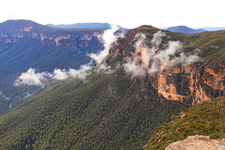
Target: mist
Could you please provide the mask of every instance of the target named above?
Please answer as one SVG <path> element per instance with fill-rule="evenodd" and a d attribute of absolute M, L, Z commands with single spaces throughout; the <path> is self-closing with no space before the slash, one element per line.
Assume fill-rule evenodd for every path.
<path fill-rule="evenodd" d="M 87 71 L 91 69 L 93 65 L 93 61 L 95 61 L 97 67 L 96 67 L 99 73 L 102 69 L 104 71 L 109 70 L 109 67 L 103 64 L 101 64 L 104 59 L 109 53 L 110 48 L 116 41 L 119 37 L 123 37 L 124 33 L 122 32 L 121 34 L 115 35 L 115 33 L 119 28 L 119 27 L 115 25 L 111 25 L 111 29 L 109 29 L 105 30 L 103 34 L 98 37 L 99 41 L 104 45 L 104 49 L 100 52 L 96 54 L 90 53 L 92 54 L 87 54 L 91 59 L 91 61 L 87 64 L 81 65 L 78 70 L 70 68 L 69 70 L 63 69 L 59 69 L 55 68 L 53 72 L 54 73 L 44 72 L 38 73 L 34 68 L 30 68 L 26 71 L 28 72 L 23 72 L 16 80 L 14 83 L 14 86 L 29 85 L 33 85 L 42 86 L 42 88 L 49 79 L 62 80 L 68 79 L 69 77 L 78 78 L 85 80 L 86 76 L 88 75 Z M 110 71 L 106 73 L 110 73 L 113 71 Z"/>
<path fill-rule="evenodd" d="M 98 37 L 99 41 L 104 44 L 104 50 L 99 53 L 95 54 L 94 53 L 88 54 L 86 55 L 92 58 L 97 64 L 100 64 L 103 60 L 109 53 L 110 48 L 113 43 L 117 41 L 115 40 L 119 39 L 117 38 L 122 36 L 124 35 L 119 35 L 117 36 L 113 34 L 119 29 L 119 27 L 115 25 L 111 25 L 111 29 L 107 29 L 103 34 Z"/>
<path fill-rule="evenodd" d="M 138 40 L 133 44 L 133 46 L 135 50 L 132 57 L 130 58 L 126 58 L 127 62 L 123 65 L 126 72 L 130 74 L 131 74 L 132 79 L 134 77 L 140 77 L 144 76 L 148 74 L 151 74 L 165 70 L 177 65 L 178 64 L 182 64 L 182 66 L 186 66 L 191 64 L 199 60 L 199 56 L 197 54 L 186 56 L 183 52 L 180 53 L 182 49 L 183 46 L 181 41 L 169 41 L 166 45 L 163 46 L 167 48 L 161 49 L 159 48 L 162 43 L 162 39 L 165 37 L 170 37 L 161 31 L 157 31 L 159 32 L 154 33 L 151 42 L 151 47 L 148 47 L 145 43 L 146 37 L 143 33 L 139 33 L 134 37 Z M 181 53 L 178 55 L 175 54 Z"/>
<path fill-rule="evenodd" d="M 45 85 L 42 83 L 47 80 L 47 77 L 52 77 L 52 74 L 48 73 L 49 72 L 36 73 L 35 69 L 31 68 L 29 68 L 27 72 L 22 73 L 16 80 L 14 84 L 14 86 L 19 86 L 24 84 L 29 85 L 36 85 L 41 86 Z"/>

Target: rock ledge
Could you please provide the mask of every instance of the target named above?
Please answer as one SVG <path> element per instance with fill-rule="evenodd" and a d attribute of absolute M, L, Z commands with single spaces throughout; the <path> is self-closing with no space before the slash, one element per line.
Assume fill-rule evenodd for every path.
<path fill-rule="evenodd" d="M 209 136 L 195 135 L 196 136 L 192 136 L 186 137 L 188 138 L 182 141 L 179 141 L 172 143 L 168 146 L 167 146 L 165 150 L 225 150 L 225 139 L 211 140 Z"/>

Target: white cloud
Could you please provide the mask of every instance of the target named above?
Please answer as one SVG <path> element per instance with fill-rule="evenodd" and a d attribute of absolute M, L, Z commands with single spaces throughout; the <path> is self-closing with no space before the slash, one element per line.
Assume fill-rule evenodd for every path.
<path fill-rule="evenodd" d="M 52 77 L 52 75 L 46 72 L 38 73 L 35 72 L 35 69 L 30 68 L 27 72 L 21 74 L 19 78 L 15 81 L 14 86 L 17 86 L 25 84 L 30 85 L 36 85 L 43 86 L 43 82 L 47 80 L 46 76 L 47 77 Z"/>
<path fill-rule="evenodd" d="M 134 44 L 135 51 L 132 58 L 126 58 L 127 62 L 127 63 L 124 64 L 124 68 L 127 73 L 131 73 L 132 77 L 143 76 L 148 72 L 150 74 L 161 71 L 165 69 L 173 66 L 179 63 L 180 63 L 184 66 L 190 65 L 191 64 L 199 59 L 199 56 L 196 55 L 198 54 L 187 56 L 186 57 L 184 53 L 180 53 L 180 56 L 176 56 L 174 55 L 182 49 L 182 43 L 179 41 L 169 41 L 165 49 L 159 49 L 159 47 L 164 37 L 167 36 L 164 32 L 160 31 L 159 31 L 154 34 L 153 35 L 153 39 L 151 40 L 152 46 L 151 48 L 147 47 L 144 41 L 145 41 L 145 37 L 146 36 L 141 33 L 136 34 L 136 38 L 140 38 Z"/>
<path fill-rule="evenodd" d="M 107 29 L 100 37 L 99 35 L 99 39 L 104 45 L 104 50 L 97 54 L 92 54 L 94 53 L 88 54 L 86 55 L 88 56 L 95 60 L 97 64 L 100 64 L 103 60 L 109 53 L 110 48 L 113 42 L 115 42 L 118 38 L 119 36 L 123 36 L 121 35 L 117 36 L 113 34 L 120 28 L 118 26 L 114 25 L 113 26 L 112 24 L 111 29 Z"/>
<path fill-rule="evenodd" d="M 35 69 L 31 68 L 26 72 L 22 73 L 15 82 L 13 86 L 19 86 L 24 84 L 29 85 L 33 85 L 44 86 L 45 82 L 49 79 L 53 79 L 60 80 L 68 79 L 70 77 L 85 79 L 86 75 L 88 74 L 87 71 L 92 68 L 93 62 L 92 64 L 92 59 L 91 62 L 87 64 L 79 66 L 81 67 L 78 70 L 72 69 L 67 70 L 63 69 L 55 69 L 52 74 L 47 72 L 37 73 L 36 74 Z M 111 25 L 112 28 L 104 31 L 103 35 L 99 37 L 99 39 L 104 45 L 104 50 L 102 51 L 98 54 L 88 54 L 88 56 L 89 56 L 96 61 L 99 72 L 102 70 L 105 71 L 109 71 L 106 73 L 113 73 L 111 72 L 110 67 L 103 65 L 105 64 L 100 64 L 103 60 L 109 53 L 109 50 L 113 42 L 114 42 L 118 39 L 116 38 L 123 36 L 123 34 L 115 35 L 114 34 L 119 28 L 115 25 Z"/>
<path fill-rule="evenodd" d="M 136 33 L 135 40 L 138 39 L 134 44 L 135 49 L 135 53 L 139 53 L 141 49 L 141 45 L 143 45 L 145 41 L 146 36 L 144 34 L 140 33 L 138 33 L 137 35 Z"/>
<path fill-rule="evenodd" d="M 139 67 L 135 62 L 129 61 L 128 63 L 124 64 L 124 68 L 127 73 L 132 75 L 132 78 L 139 76 L 143 76 L 147 73 L 145 72 L 146 70 L 146 66 L 143 64 L 142 63 Z"/>
<path fill-rule="evenodd" d="M 182 45 L 180 41 L 169 41 L 168 46 L 168 48 L 164 50 L 162 50 L 158 53 L 157 54 L 155 57 L 155 59 L 157 58 L 163 63 L 161 69 L 164 69 L 165 65 L 166 67 L 167 65 L 170 60 L 170 56 L 174 56 L 176 52 L 178 52 L 182 47 Z"/>
<path fill-rule="evenodd" d="M 153 40 L 152 38 L 151 43 L 155 46 L 156 46 L 157 49 L 158 47 L 161 43 L 162 42 L 162 38 L 166 36 L 167 35 L 163 32 L 159 30 L 158 32 L 157 30 L 157 32 L 153 34 Z"/>
<path fill-rule="evenodd" d="M 65 69 L 60 70 L 62 69 L 55 69 L 52 76 L 54 76 L 51 78 L 55 79 L 60 80 L 68 79 L 66 78 L 72 77 L 76 78 L 77 77 L 82 79 L 86 79 L 85 78 L 87 74 L 86 72 L 90 69 L 91 69 L 91 66 L 92 62 L 89 63 L 84 65 L 81 65 L 79 70 L 71 69 L 68 70 L 70 71 L 66 71 Z"/>

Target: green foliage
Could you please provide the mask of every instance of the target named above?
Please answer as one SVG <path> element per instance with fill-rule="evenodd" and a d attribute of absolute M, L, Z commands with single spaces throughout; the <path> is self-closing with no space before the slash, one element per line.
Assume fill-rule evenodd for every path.
<path fill-rule="evenodd" d="M 171 143 L 179 140 L 183 140 L 189 136 L 197 135 L 201 135 L 210 136 L 211 139 L 224 138 L 225 136 L 224 132 L 225 130 L 224 124 L 225 122 L 225 97 L 219 97 L 210 102 L 204 102 L 200 104 L 198 104 L 182 112 L 177 116 L 172 115 L 171 117 L 172 121 L 158 128 L 158 130 L 154 133 L 149 142 L 145 147 L 145 148 L 149 150 L 153 150 L 157 149 L 162 150 L 166 148 Z"/>
<path fill-rule="evenodd" d="M 165 122 L 170 121 L 170 115 L 179 113 L 181 109 L 165 106 L 157 101 L 158 97 L 157 91 L 151 86 L 147 79 L 135 79 L 131 80 L 124 72 L 122 68 L 115 70 L 112 74 L 96 74 L 94 70 L 82 85 L 82 81 L 75 79 L 69 79 L 64 82 L 51 83 L 46 89 L 39 91 L 37 96 L 32 100 L 24 104 L 13 111 L 5 115 L 0 118 L 0 149 L 88 149 L 142 149 L 142 147 L 148 140 L 157 127 Z"/>

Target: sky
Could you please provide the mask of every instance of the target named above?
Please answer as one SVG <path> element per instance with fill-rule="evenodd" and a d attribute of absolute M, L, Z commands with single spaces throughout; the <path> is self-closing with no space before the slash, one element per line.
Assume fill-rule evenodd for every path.
<path fill-rule="evenodd" d="M 16 20 L 17 19 L 22 19 L 31 20 L 44 25 L 47 24 L 69 24 L 78 23 L 97 22 L 115 24 L 130 29 L 143 25 L 151 25 L 155 27 L 167 27 L 183 25 L 193 28 L 208 27 L 225 27 L 224 10 L 224 0 L 138 0 L 134 1 L 130 0 L 7 0 L 1 1 L 0 16 L 0 23 L 10 19 Z"/>

